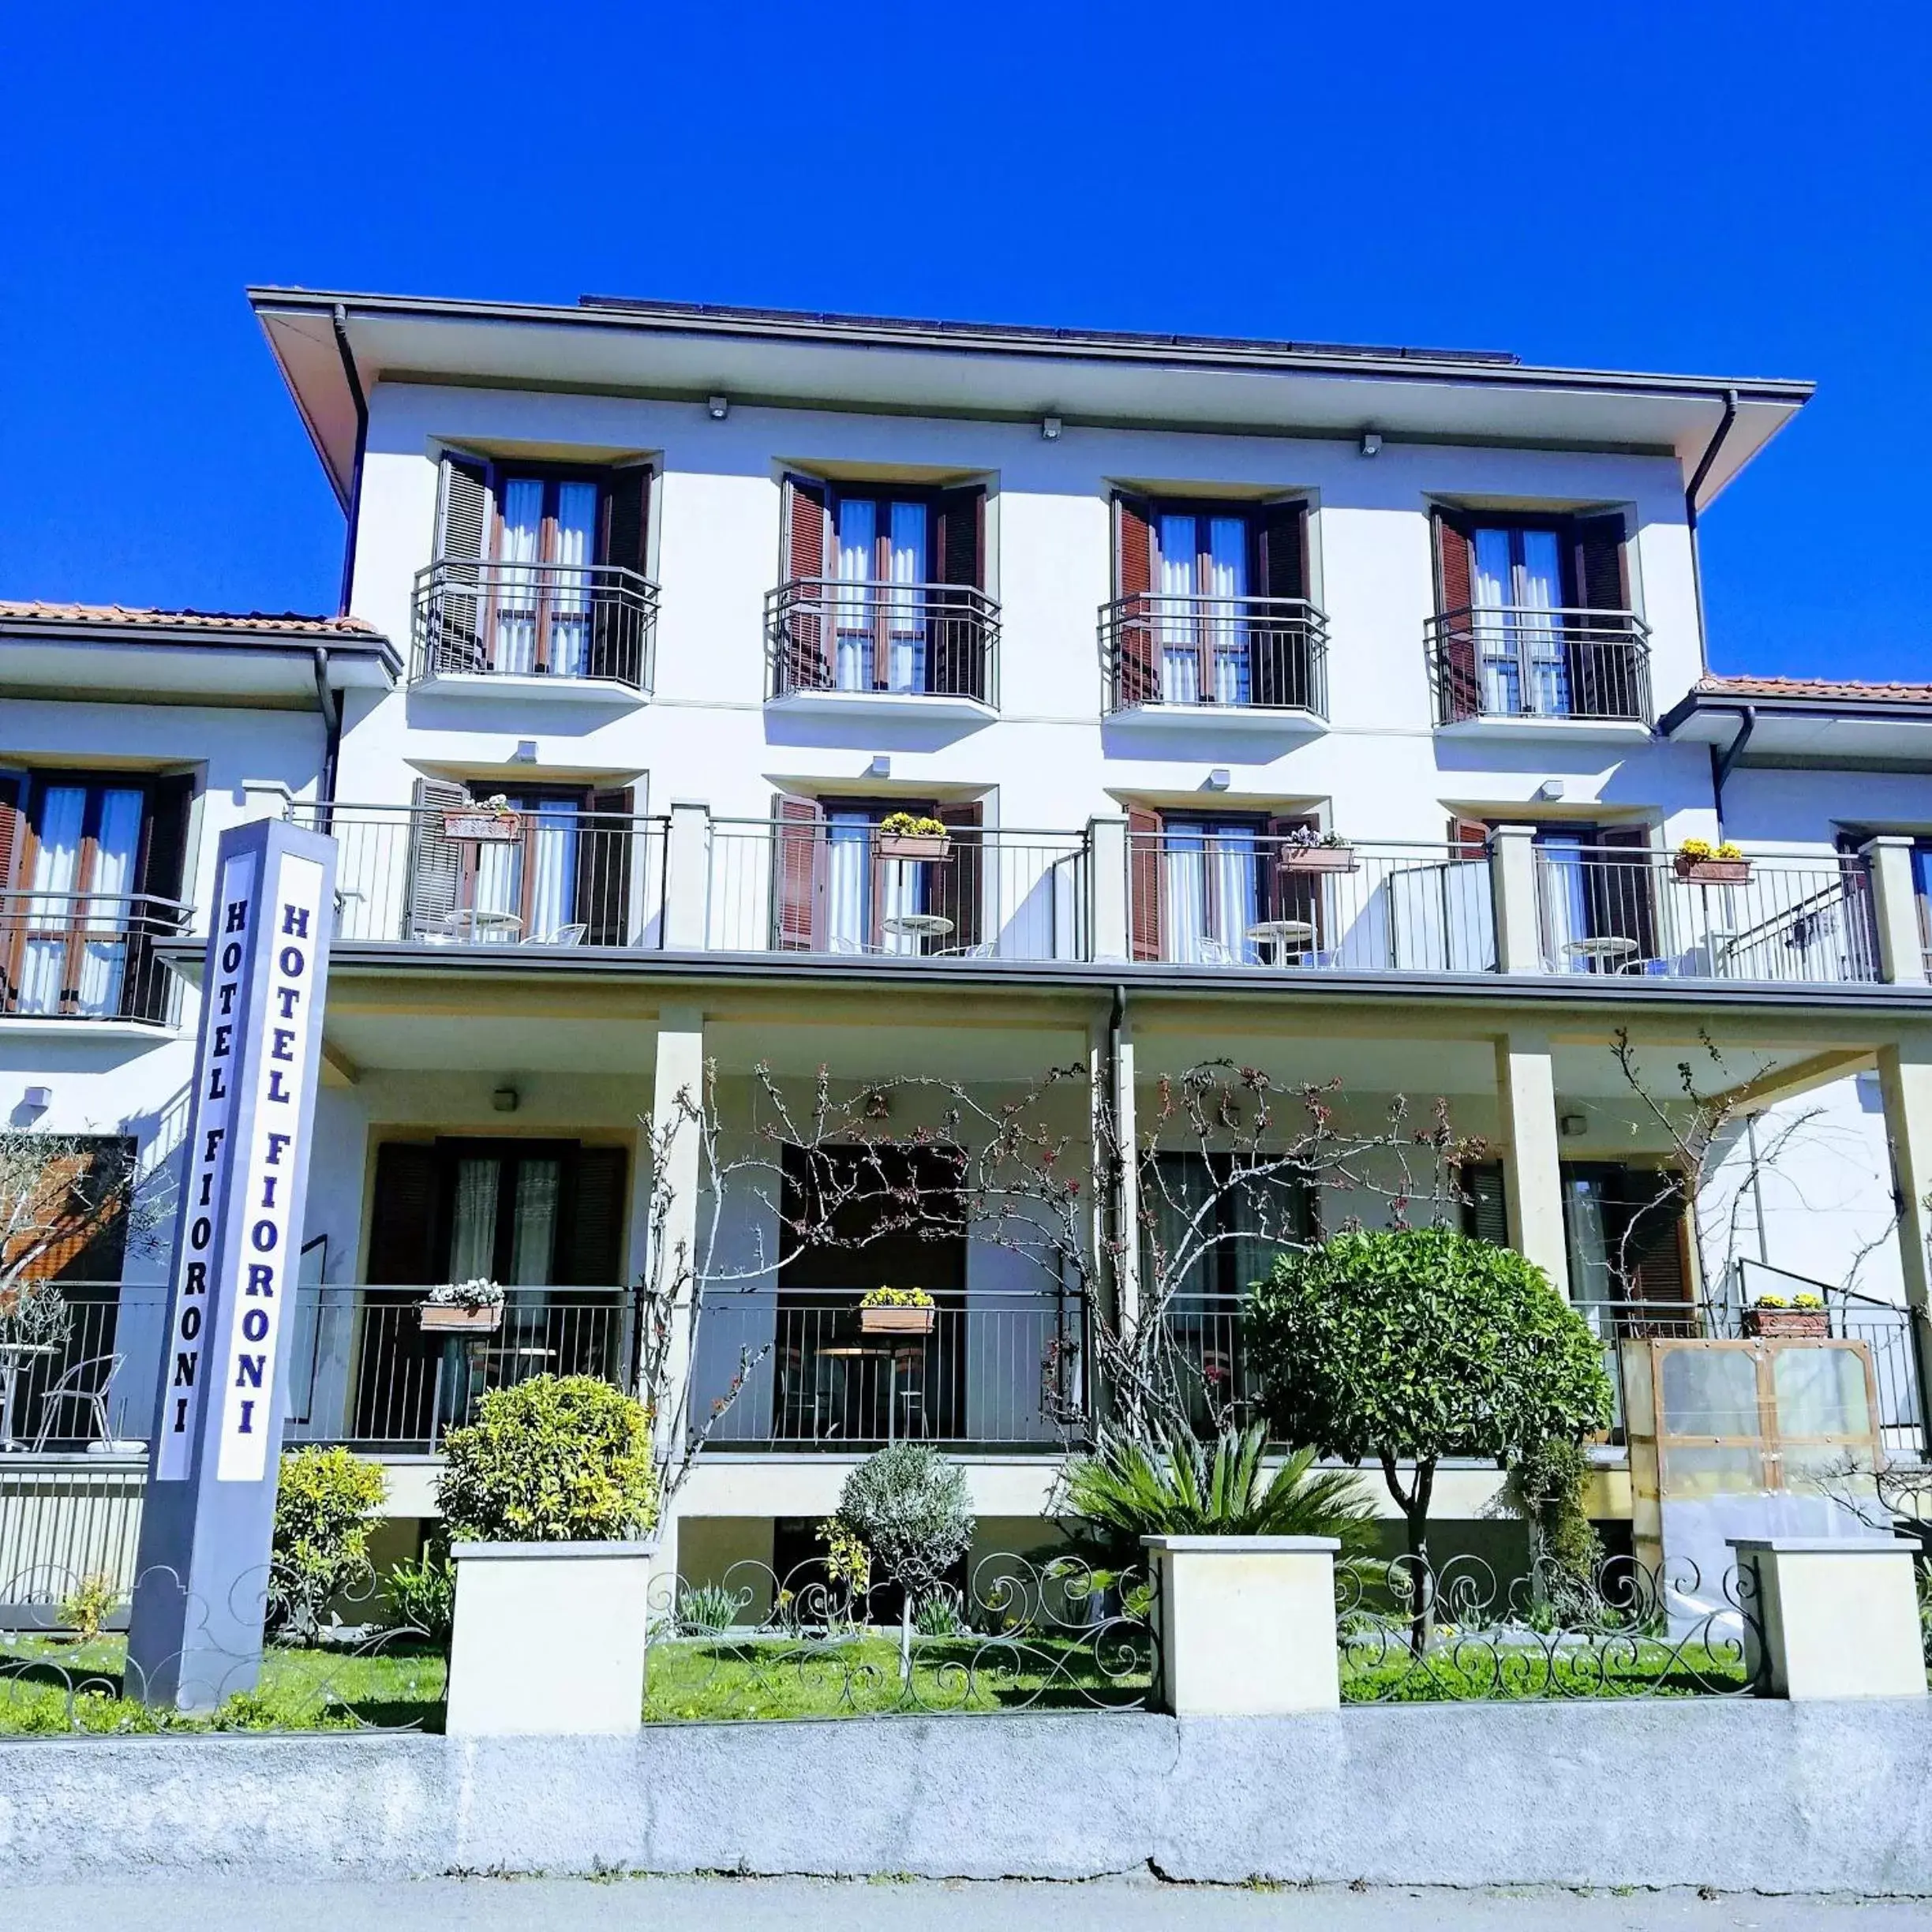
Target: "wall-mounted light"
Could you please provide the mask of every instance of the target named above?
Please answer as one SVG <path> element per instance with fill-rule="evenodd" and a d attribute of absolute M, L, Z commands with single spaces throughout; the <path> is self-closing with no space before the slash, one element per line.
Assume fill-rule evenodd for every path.
<path fill-rule="evenodd" d="M 1559 1117 L 1559 1129 L 1563 1136 L 1571 1138 L 1582 1137 L 1587 1131 L 1587 1121 L 1584 1114 L 1568 1114 Z"/>
<path fill-rule="evenodd" d="M 491 1104 L 493 1110 L 500 1113 L 513 1113 L 517 1110 L 519 1103 L 519 1093 L 514 1086 L 504 1085 L 494 1089 L 491 1095 Z"/>
<path fill-rule="evenodd" d="M 1229 768 L 1216 767 L 1211 769 L 1206 779 L 1206 789 L 1224 792 L 1230 788 L 1231 775 Z"/>
<path fill-rule="evenodd" d="M 1049 441 L 1058 440 L 1061 436 L 1062 429 L 1062 419 L 1055 415 L 1049 415 L 1043 417 L 1041 425 L 1041 434 L 1043 440 Z"/>
<path fill-rule="evenodd" d="M 517 742 L 511 762 L 534 764 L 538 762 L 538 747 L 536 740 L 520 740 Z"/>
<path fill-rule="evenodd" d="M 871 779 L 880 780 L 889 778 L 891 773 L 891 762 L 889 755 L 881 754 L 874 755 L 866 768 L 864 776 Z"/>
<path fill-rule="evenodd" d="M 1372 458 L 1380 453 L 1383 446 L 1383 438 L 1379 432 L 1366 432 L 1361 436 L 1360 453 L 1365 458 Z"/>
<path fill-rule="evenodd" d="M 728 414 L 729 399 L 723 395 L 713 395 L 709 397 L 707 404 L 708 414 L 713 420 L 724 421 Z"/>
<path fill-rule="evenodd" d="M 1538 787 L 1535 795 L 1537 799 L 1549 802 L 1559 801 L 1564 796 L 1565 788 L 1563 781 L 1559 777 L 1544 780 Z"/>
<path fill-rule="evenodd" d="M 44 1114 L 51 1107 L 52 1099 L 52 1089 L 47 1085 L 29 1085 L 24 1091 L 22 1106 L 24 1110 L 36 1117 Z"/>

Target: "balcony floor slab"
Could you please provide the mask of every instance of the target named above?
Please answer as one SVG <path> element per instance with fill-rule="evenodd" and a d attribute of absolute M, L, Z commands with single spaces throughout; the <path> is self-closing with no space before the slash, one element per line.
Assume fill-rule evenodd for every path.
<path fill-rule="evenodd" d="M 766 701 L 766 710 L 771 715 L 852 722 L 882 720 L 930 721 L 960 724 L 990 724 L 998 719 L 996 707 L 970 696 L 888 691 L 827 690 L 796 691 Z"/>
<path fill-rule="evenodd" d="M 411 687 L 413 695 L 463 700 L 477 698 L 500 700 L 534 697 L 545 702 L 586 703 L 603 706 L 642 706 L 649 702 L 649 693 L 616 679 L 498 673 L 439 673 L 416 680 Z"/>
<path fill-rule="evenodd" d="M 1447 739 L 1485 740 L 1498 743 L 1558 744 L 1578 743 L 1631 744 L 1649 743 L 1654 736 L 1653 726 L 1639 720 L 1494 716 L 1467 718 L 1436 727 L 1437 736 Z"/>

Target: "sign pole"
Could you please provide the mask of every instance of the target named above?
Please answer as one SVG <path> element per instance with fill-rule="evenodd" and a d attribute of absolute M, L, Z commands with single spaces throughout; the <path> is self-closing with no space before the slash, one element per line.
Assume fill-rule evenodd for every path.
<path fill-rule="evenodd" d="M 127 1693 L 153 1706 L 205 1713 L 257 1683 L 261 1659 L 275 1499 L 334 911 L 335 848 L 332 839 L 276 821 L 256 821 L 224 833 L 219 848 L 182 1189 L 174 1255 L 170 1320 L 146 1488 L 128 1643 Z"/>

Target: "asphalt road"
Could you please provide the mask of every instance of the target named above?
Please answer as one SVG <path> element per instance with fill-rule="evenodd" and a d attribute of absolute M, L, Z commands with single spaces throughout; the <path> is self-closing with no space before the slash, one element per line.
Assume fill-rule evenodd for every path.
<path fill-rule="evenodd" d="M 593 1932 L 723 1925 L 734 1932 L 809 1932 L 822 1926 L 846 1932 L 973 1932 L 1028 1921 L 1062 1932 L 1525 1932 L 1553 1926 L 1588 1932 L 1734 1932 L 1734 1929 L 1858 1928 L 1859 1932 L 1932 1926 L 1932 1902 L 1662 1893 L 1457 1892 L 1430 1889 L 1200 1888 L 1124 1880 L 1083 1884 L 616 1878 L 606 1881 L 487 1879 L 264 1885 L 147 1880 L 138 1885 L 8 1888 L 0 1878 L 0 1923 L 43 1932 L 99 1932 L 103 1926 L 137 1924 L 146 1932 L 411 1932 L 421 1928 L 460 1928 L 470 1932 Z"/>

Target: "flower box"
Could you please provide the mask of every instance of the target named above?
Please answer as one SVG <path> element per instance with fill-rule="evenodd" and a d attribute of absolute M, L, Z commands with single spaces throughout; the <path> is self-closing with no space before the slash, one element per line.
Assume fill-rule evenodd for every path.
<path fill-rule="evenodd" d="M 1753 1305 L 1746 1307 L 1743 1314 L 1743 1333 L 1750 1339 L 1823 1339 L 1829 1338 L 1829 1312 L 1822 1309 L 1770 1308 Z"/>
<path fill-rule="evenodd" d="M 500 1329 L 504 1307 L 499 1303 L 471 1308 L 459 1305 L 425 1303 L 420 1308 L 421 1331 L 451 1333 L 491 1334 Z"/>
<path fill-rule="evenodd" d="M 522 834 L 522 815 L 515 812 L 499 813 L 481 808 L 446 809 L 442 814 L 443 831 L 447 839 L 477 842 L 515 843 Z"/>
<path fill-rule="evenodd" d="M 1689 857 L 1679 853 L 1673 861 L 1676 876 L 1679 882 L 1702 884 L 1743 884 L 1749 882 L 1752 863 L 1747 859 L 1729 859 Z"/>
<path fill-rule="evenodd" d="M 859 1309 L 861 1333 L 870 1335 L 927 1335 L 932 1332 L 936 1311 L 934 1308 L 904 1305 L 882 1305 Z"/>
<path fill-rule="evenodd" d="M 880 833 L 876 844 L 880 858 L 889 859 L 916 860 L 942 860 L 948 856 L 951 843 L 948 835 L 891 833 Z"/>
<path fill-rule="evenodd" d="M 1283 847 L 1280 856 L 1280 869 L 1285 871 L 1324 874 L 1356 873 L 1361 864 L 1351 846 L 1329 846 Z"/>

